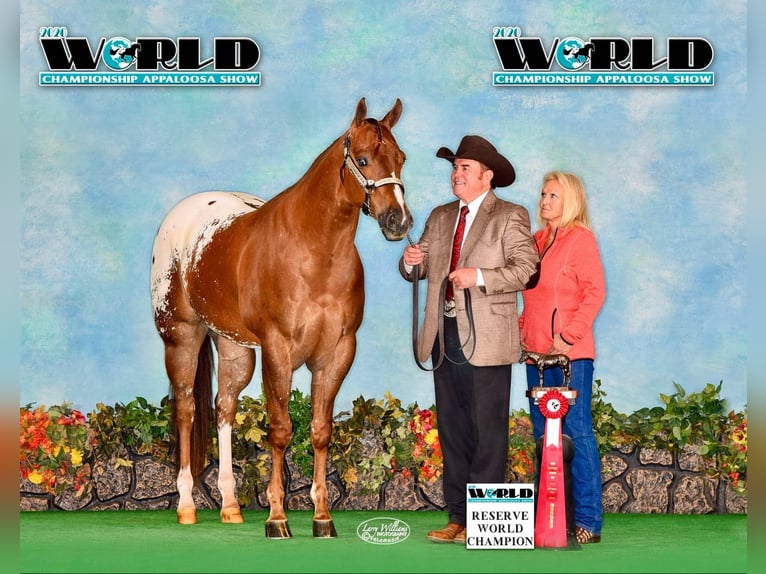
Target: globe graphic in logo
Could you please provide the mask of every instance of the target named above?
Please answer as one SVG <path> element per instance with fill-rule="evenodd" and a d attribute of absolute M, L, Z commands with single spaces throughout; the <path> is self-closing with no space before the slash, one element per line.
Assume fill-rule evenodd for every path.
<path fill-rule="evenodd" d="M 136 55 L 136 50 L 128 39 L 121 37 L 115 37 L 106 42 L 102 51 L 102 58 L 105 64 L 110 68 L 114 70 L 123 70 L 130 66 L 135 61 Z"/>
<path fill-rule="evenodd" d="M 577 70 L 583 66 L 590 58 L 589 54 L 593 44 L 585 44 L 581 39 L 574 37 L 569 37 L 562 40 L 557 47 L 556 52 L 556 59 L 560 66 L 567 70 Z"/>

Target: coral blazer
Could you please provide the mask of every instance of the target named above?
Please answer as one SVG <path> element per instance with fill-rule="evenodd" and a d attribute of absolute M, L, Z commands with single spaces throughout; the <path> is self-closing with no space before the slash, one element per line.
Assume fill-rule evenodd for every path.
<path fill-rule="evenodd" d="M 502 365 L 518 362 L 520 355 L 520 342 L 518 320 L 517 292 L 525 288 L 531 277 L 537 272 L 539 259 L 531 232 L 528 212 L 524 207 L 499 199 L 491 190 L 480 205 L 462 247 L 457 268 L 472 267 L 480 268 L 486 285 L 470 289 L 476 333 L 476 347 L 470 363 L 476 366 Z M 459 210 L 459 200 L 435 208 L 430 214 L 419 242 L 427 256 L 420 268 L 420 278 L 428 278 L 424 320 L 419 337 L 418 358 L 424 362 L 430 357 L 437 335 L 440 308 L 440 286 L 449 273 L 453 236 Z M 467 341 L 469 330 L 463 290 L 455 289 L 458 330 L 462 341 Z M 400 258 L 399 269 L 404 278 L 411 282 L 412 278 Z M 467 356 L 472 346 L 469 342 L 466 352 Z"/>
<path fill-rule="evenodd" d="M 560 333 L 563 340 L 573 345 L 567 354 L 571 360 L 582 359 L 595 359 L 595 345 L 593 333 L 593 323 L 605 300 L 605 282 L 600 254 L 594 234 L 585 227 L 575 226 L 568 228 L 559 228 L 552 243 L 542 256 L 539 282 L 535 287 L 524 292 L 522 314 L 520 319 L 524 348 L 532 352 L 545 353 L 549 350 L 555 334 Z M 549 226 L 535 233 L 535 240 L 540 252 L 550 232 Z"/>

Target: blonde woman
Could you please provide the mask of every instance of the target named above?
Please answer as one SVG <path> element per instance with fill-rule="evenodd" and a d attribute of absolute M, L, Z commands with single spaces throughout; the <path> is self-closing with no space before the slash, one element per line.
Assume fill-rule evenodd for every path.
<path fill-rule="evenodd" d="M 595 352 L 593 323 L 605 299 L 605 281 L 597 242 L 589 224 L 585 192 L 581 179 L 572 173 L 552 172 L 544 176 L 537 214 L 540 227 L 534 237 L 541 260 L 539 281 L 535 287 L 522 292 L 523 309 L 520 321 L 523 348 L 538 353 L 567 355 L 571 362 L 571 387 L 578 392 L 578 397 L 564 418 L 562 431 L 574 441 L 575 450 L 572 465 L 572 488 L 575 511 L 576 537 L 581 544 L 600 542 L 603 514 L 600 460 L 592 423 L 591 402 Z M 530 398 L 530 411 L 536 440 L 544 434 L 545 419 Z M 544 374 L 546 386 L 562 386 L 563 373 L 558 369 L 548 369 Z M 527 382 L 529 388 L 539 385 L 538 371 L 534 365 L 527 364 Z"/>

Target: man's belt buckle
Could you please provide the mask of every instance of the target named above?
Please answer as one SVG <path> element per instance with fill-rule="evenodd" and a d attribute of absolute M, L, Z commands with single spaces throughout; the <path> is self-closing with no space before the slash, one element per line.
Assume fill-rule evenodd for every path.
<path fill-rule="evenodd" d="M 455 318 L 457 314 L 456 311 L 456 305 L 454 300 L 446 301 L 444 307 L 444 317 Z"/>

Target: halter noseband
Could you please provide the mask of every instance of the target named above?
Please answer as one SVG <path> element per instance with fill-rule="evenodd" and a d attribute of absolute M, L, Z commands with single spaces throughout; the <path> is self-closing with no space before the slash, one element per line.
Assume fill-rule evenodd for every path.
<path fill-rule="evenodd" d="M 361 207 L 362 211 L 365 215 L 371 215 L 371 206 L 370 201 L 373 193 L 380 187 L 387 185 L 399 185 L 404 191 L 404 185 L 401 179 L 394 177 L 389 177 L 373 180 L 365 178 L 357 164 L 350 154 L 350 134 L 347 134 L 344 141 L 344 159 L 343 166 L 347 168 L 356 179 L 365 191 L 365 199 Z"/>

